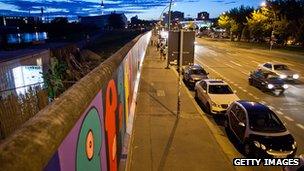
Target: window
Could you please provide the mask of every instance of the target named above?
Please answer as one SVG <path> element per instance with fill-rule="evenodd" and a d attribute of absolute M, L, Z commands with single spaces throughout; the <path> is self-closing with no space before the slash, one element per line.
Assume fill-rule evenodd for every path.
<path fill-rule="evenodd" d="M 265 66 L 264 67 L 271 69 L 272 67 L 272 65 L 268 63 L 267 63 L 263 65 Z"/>
<path fill-rule="evenodd" d="M 280 120 L 275 114 L 274 112 L 267 108 L 253 108 L 249 110 L 248 111 L 249 119 L 249 123 L 250 127 L 253 131 L 268 132 L 282 132 L 286 131 L 286 129 L 282 122 Z"/>
<path fill-rule="evenodd" d="M 282 64 L 278 65 L 274 65 L 274 70 L 288 70 L 288 67 L 285 65 Z"/>
<path fill-rule="evenodd" d="M 212 94 L 233 94 L 233 92 L 231 88 L 227 85 L 209 85 L 209 93 Z"/>
<path fill-rule="evenodd" d="M 242 122 L 246 124 L 246 114 L 244 110 L 240 107 L 238 105 L 239 108 L 236 112 L 236 116 L 240 122 Z"/>

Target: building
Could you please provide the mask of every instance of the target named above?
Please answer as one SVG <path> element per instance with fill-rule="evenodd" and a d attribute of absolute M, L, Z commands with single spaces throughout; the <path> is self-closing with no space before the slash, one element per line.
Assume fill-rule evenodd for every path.
<path fill-rule="evenodd" d="M 132 16 L 131 21 L 128 26 L 129 29 L 142 30 L 151 30 L 153 27 L 158 21 L 156 20 L 143 20 L 139 19 L 137 15 L 133 17 Z"/>
<path fill-rule="evenodd" d="M 96 16 L 83 16 L 79 17 L 79 21 L 81 24 L 88 25 L 93 25 L 101 29 L 105 29 L 109 24 L 109 17 L 114 14 L 115 14 L 117 13 L 111 13 L 111 14 Z M 118 15 L 119 15 L 124 23 L 124 26 L 127 27 L 128 21 L 127 22 L 127 18 L 122 12 L 121 14 L 117 14 Z"/>
<path fill-rule="evenodd" d="M 25 16 L 0 16 L 0 26 L 15 26 L 15 27 L 26 24 L 37 24 L 42 21 L 40 17 L 30 16 L 31 17 Z"/>
<path fill-rule="evenodd" d="M 179 11 L 171 11 L 171 22 L 177 21 L 181 21 L 184 20 L 184 13 Z M 168 13 L 164 13 L 163 16 L 163 20 L 164 24 L 167 24 L 169 19 Z"/>
<path fill-rule="evenodd" d="M 209 13 L 205 11 L 198 13 L 197 18 L 199 20 L 209 20 Z"/>

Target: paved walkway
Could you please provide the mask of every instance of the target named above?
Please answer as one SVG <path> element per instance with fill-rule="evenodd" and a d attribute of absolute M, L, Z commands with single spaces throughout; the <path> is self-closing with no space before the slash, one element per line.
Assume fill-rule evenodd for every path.
<path fill-rule="evenodd" d="M 221 149 L 201 115 L 195 106 L 193 101 L 183 86 L 181 96 L 181 114 L 178 120 L 176 116 L 177 92 L 178 87 L 177 80 L 177 76 L 173 69 L 165 69 L 165 61 L 160 59 L 159 54 L 154 47 L 149 46 L 145 60 L 143 65 L 136 110 L 133 131 L 133 135 L 130 148 L 127 170 L 135 171 L 148 170 L 235 170 L 231 162 Z"/>

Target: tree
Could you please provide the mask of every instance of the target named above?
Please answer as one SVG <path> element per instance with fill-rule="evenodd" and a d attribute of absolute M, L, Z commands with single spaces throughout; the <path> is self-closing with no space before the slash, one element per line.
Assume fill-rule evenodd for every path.
<path fill-rule="evenodd" d="M 122 18 L 121 14 L 112 13 L 112 15 L 111 13 L 108 19 L 108 25 L 110 28 L 117 29 L 123 29 L 125 28 L 125 24 Z"/>
<path fill-rule="evenodd" d="M 248 22 L 248 26 L 250 30 L 251 35 L 259 41 L 262 41 L 264 37 L 271 34 L 272 26 L 272 22 L 270 17 L 269 11 L 264 8 L 262 8 L 262 9 L 254 11 L 252 14 L 250 18 L 247 18 Z"/>

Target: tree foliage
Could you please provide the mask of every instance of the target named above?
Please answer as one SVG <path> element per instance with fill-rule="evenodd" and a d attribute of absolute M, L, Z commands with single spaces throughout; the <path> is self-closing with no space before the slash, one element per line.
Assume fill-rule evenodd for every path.
<path fill-rule="evenodd" d="M 288 39 L 292 39 L 299 43 L 304 43 L 304 0 L 275 0 L 271 1 L 266 1 L 266 5 L 255 10 L 250 7 L 246 7 L 242 6 L 238 8 L 234 8 L 219 17 L 218 22 L 220 27 L 225 28 L 233 35 L 239 37 L 239 35 L 244 35 L 249 39 L 262 41 L 266 39 L 265 38 L 273 36 L 277 39 L 277 43 L 286 44 Z"/>

